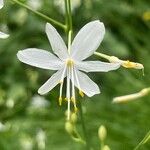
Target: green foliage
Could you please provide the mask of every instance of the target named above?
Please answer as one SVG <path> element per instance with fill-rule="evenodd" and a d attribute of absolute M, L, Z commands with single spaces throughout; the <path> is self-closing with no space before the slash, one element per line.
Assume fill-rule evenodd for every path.
<path fill-rule="evenodd" d="M 134 148 L 149 130 L 150 126 L 149 116 L 150 112 L 149 110 L 150 102 L 147 96 L 138 101 L 122 105 L 112 104 L 111 101 L 114 96 L 122 95 L 132 93 L 150 85 L 150 58 L 150 41 L 150 21 L 143 18 L 144 13 L 150 10 L 150 0 L 83 0 L 80 7 L 75 9 L 73 15 L 73 22 L 74 36 L 85 23 L 95 19 L 100 19 L 106 25 L 106 34 L 104 40 L 98 50 L 99 51 L 109 55 L 114 55 L 122 59 L 129 59 L 144 64 L 145 68 L 145 77 L 142 76 L 142 72 L 135 70 L 129 70 L 122 68 L 118 70 L 107 73 L 100 73 L 92 74 L 91 78 L 101 87 L 102 94 L 89 98 L 85 97 L 84 101 L 85 113 L 85 120 L 91 145 L 97 150 L 99 146 L 99 142 L 97 132 L 98 128 L 102 123 L 108 128 L 107 144 L 114 150 L 130 150 Z M 32 103 L 33 96 L 37 95 L 38 88 L 48 79 L 52 72 L 47 71 L 31 67 L 23 64 L 18 61 L 16 57 L 17 51 L 29 47 L 35 47 L 52 51 L 45 33 L 45 21 L 26 10 L 6 0 L 5 6 L 0 12 L 0 25 L 2 30 L 7 30 L 5 24 L 7 24 L 10 35 L 8 39 L 0 41 L 0 127 L 0 150 L 10 150 L 29 149 L 32 145 L 32 149 L 43 149 L 39 145 L 37 135 L 41 133 L 40 131 L 44 132 L 46 139 L 46 150 L 70 150 L 84 149 L 84 146 L 73 142 L 66 132 L 64 127 L 65 117 L 64 113 L 67 107 L 65 102 L 62 107 L 58 107 L 58 86 L 44 98 L 51 104 L 39 107 Z M 53 4 L 58 0 L 44 0 L 42 6 L 39 11 L 64 23 L 65 17 L 58 7 Z M 139 148 L 142 150 L 150 150 L 150 143 L 147 143 Z M 66 41 L 66 37 L 62 29 L 58 28 L 58 30 Z M 80 122 L 78 123 L 80 132 Z M 74 3 L 76 0 L 72 0 Z"/>

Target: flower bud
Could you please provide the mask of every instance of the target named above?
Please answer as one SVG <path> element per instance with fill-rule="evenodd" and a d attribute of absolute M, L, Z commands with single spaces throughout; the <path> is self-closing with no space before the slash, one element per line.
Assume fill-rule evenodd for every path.
<path fill-rule="evenodd" d="M 102 142 L 103 141 L 105 140 L 107 135 L 107 131 L 105 127 L 106 126 L 101 125 L 99 128 L 98 133 L 99 138 Z"/>
<path fill-rule="evenodd" d="M 65 130 L 71 135 L 72 135 L 74 131 L 74 127 L 72 123 L 69 121 L 68 120 L 65 124 Z"/>
<path fill-rule="evenodd" d="M 76 113 L 72 113 L 71 116 L 71 121 L 74 125 L 77 121 L 77 114 Z"/>
<path fill-rule="evenodd" d="M 150 92 L 150 88 L 145 88 L 143 89 L 139 92 L 132 94 L 121 96 L 113 98 L 113 103 L 122 103 L 130 101 L 135 100 L 138 98 L 145 96 Z"/>
<path fill-rule="evenodd" d="M 110 150 L 109 146 L 107 145 L 105 145 L 102 150 Z"/>

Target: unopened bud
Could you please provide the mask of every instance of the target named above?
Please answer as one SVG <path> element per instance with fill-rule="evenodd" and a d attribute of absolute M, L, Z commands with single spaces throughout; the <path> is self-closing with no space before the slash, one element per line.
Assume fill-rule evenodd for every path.
<path fill-rule="evenodd" d="M 105 145 L 102 150 L 110 150 L 109 146 L 107 145 Z"/>
<path fill-rule="evenodd" d="M 74 125 L 77 121 L 77 114 L 76 113 L 72 113 L 71 116 L 71 121 Z"/>
<path fill-rule="evenodd" d="M 67 121 L 65 124 L 65 130 L 71 135 L 72 135 L 74 131 L 74 127 L 70 121 Z"/>
<path fill-rule="evenodd" d="M 150 88 L 144 88 L 146 89 L 142 89 L 140 92 L 136 93 L 123 96 L 116 97 L 113 99 L 113 103 L 122 103 L 134 100 L 138 98 L 142 97 L 146 95 L 150 92 Z"/>
<path fill-rule="evenodd" d="M 105 127 L 106 126 L 101 125 L 98 131 L 98 135 L 100 140 L 103 141 L 105 140 L 107 135 L 107 131 Z"/>

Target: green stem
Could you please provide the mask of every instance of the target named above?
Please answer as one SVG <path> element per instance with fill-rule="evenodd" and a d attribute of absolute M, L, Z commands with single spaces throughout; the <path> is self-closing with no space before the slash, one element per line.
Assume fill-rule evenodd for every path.
<path fill-rule="evenodd" d="M 69 55 L 71 51 L 71 44 L 72 34 L 72 30 L 69 30 L 68 37 L 68 51 Z"/>
<path fill-rule="evenodd" d="M 101 140 L 100 150 L 103 150 L 104 146 L 104 142 L 102 141 Z"/>
<path fill-rule="evenodd" d="M 135 150 L 139 149 L 140 147 L 141 146 L 147 142 L 150 138 L 150 131 L 149 131 L 142 140 L 134 149 Z"/>
<path fill-rule="evenodd" d="M 80 100 L 79 101 L 79 110 L 81 122 L 82 127 L 85 138 L 86 144 L 86 150 L 90 150 L 90 145 L 88 137 L 86 128 L 83 115 L 82 104 Z"/>
<path fill-rule="evenodd" d="M 110 56 L 108 56 L 108 55 L 97 52 L 94 52 L 94 55 L 104 58 L 108 60 L 109 60 Z"/>
<path fill-rule="evenodd" d="M 65 4 L 66 16 L 66 23 L 68 36 L 68 40 L 71 40 L 72 41 L 73 28 L 72 25 L 72 19 L 71 6 L 71 1 L 69 0 L 65 0 Z"/>
<path fill-rule="evenodd" d="M 64 0 L 65 2 L 65 12 L 66 16 L 65 14 L 66 25 L 67 29 L 66 27 L 66 32 L 68 33 L 69 28 L 68 30 L 69 24 L 69 20 L 68 7 L 68 0 Z"/>
<path fill-rule="evenodd" d="M 48 21 L 48 22 L 60 27 L 61 28 L 65 30 L 66 30 L 66 25 L 62 24 L 61 22 L 57 21 L 56 20 L 49 17 L 37 11 L 32 9 L 32 8 L 25 4 L 17 0 L 12 0 L 13 2 L 21 6 L 22 7 L 23 7 L 29 10 L 35 14 L 41 17 L 45 20 Z"/>
<path fill-rule="evenodd" d="M 68 0 L 68 7 L 69 19 L 68 17 L 69 21 L 69 30 L 72 31 L 73 30 L 72 25 L 72 19 L 71 6 L 71 0 Z"/>

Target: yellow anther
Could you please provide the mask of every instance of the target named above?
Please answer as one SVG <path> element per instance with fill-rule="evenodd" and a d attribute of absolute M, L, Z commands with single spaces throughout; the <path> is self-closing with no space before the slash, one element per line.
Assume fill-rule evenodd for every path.
<path fill-rule="evenodd" d="M 142 15 L 143 20 L 148 21 L 150 20 L 150 11 L 146 11 L 145 13 L 144 11 L 143 17 Z"/>
<path fill-rule="evenodd" d="M 61 107 L 62 103 L 62 97 L 59 97 L 59 104 Z"/>
<path fill-rule="evenodd" d="M 82 90 L 79 90 L 79 93 L 81 97 L 84 97 L 84 94 Z"/>
<path fill-rule="evenodd" d="M 70 66 L 71 68 L 74 64 L 74 63 L 73 59 L 69 59 L 66 61 L 68 68 Z"/>
<path fill-rule="evenodd" d="M 78 109 L 76 105 L 76 99 L 73 97 L 71 97 L 71 101 L 72 101 L 74 105 L 74 110 L 76 114 L 78 110 Z"/>

